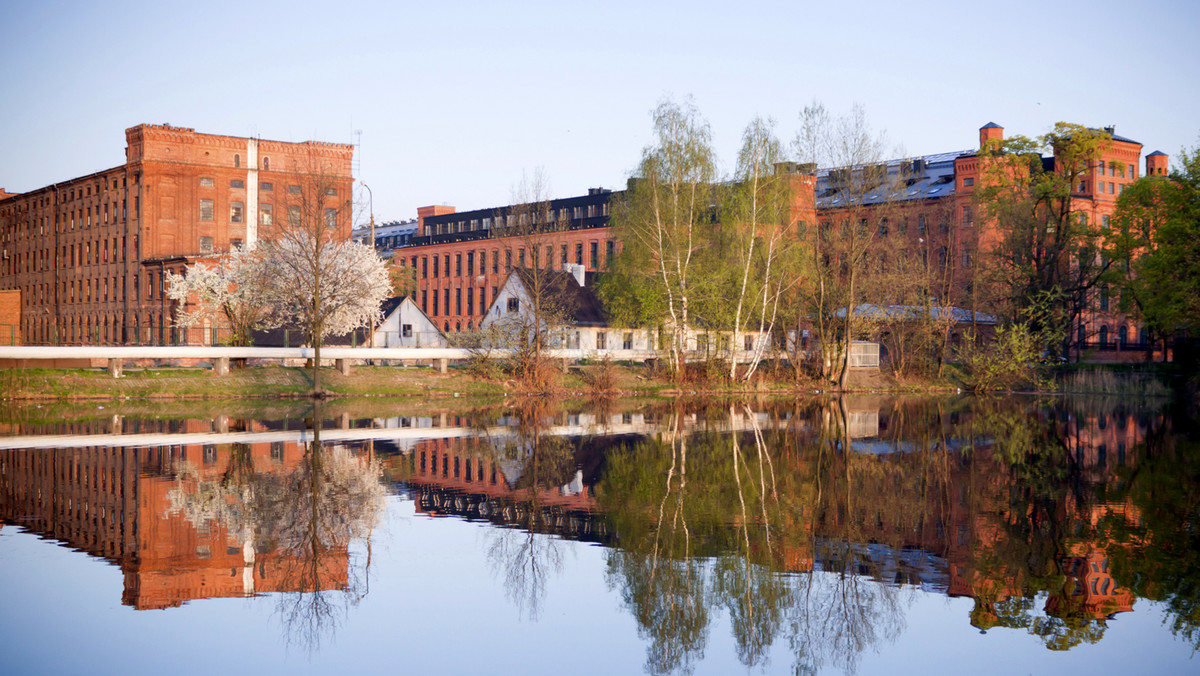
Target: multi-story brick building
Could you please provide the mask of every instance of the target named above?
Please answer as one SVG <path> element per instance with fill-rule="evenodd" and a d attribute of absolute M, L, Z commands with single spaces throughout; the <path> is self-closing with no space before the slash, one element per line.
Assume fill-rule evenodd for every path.
<path fill-rule="evenodd" d="M 584 265 L 588 271 L 603 270 L 618 250 L 608 225 L 611 199 L 619 193 L 597 188 L 582 196 L 551 200 L 540 209 L 527 209 L 528 205 L 516 205 L 462 212 L 448 206 L 430 206 L 419 208 L 417 234 L 397 258 L 411 269 L 416 281 L 415 298 L 424 312 L 445 332 L 467 331 L 477 327 L 513 266 L 525 267 L 534 264 L 548 264 L 558 270 L 568 263 Z M 501 232 L 512 233 L 514 229 L 526 234 L 499 236 Z M 542 219 L 549 222 L 525 222 Z"/>
<path fill-rule="evenodd" d="M 160 125 L 139 125 L 126 130 L 126 160 L 116 167 L 19 194 L 0 191 L 0 289 L 21 292 L 20 335 L 28 343 L 126 343 L 209 342 L 213 333 L 200 329 L 187 336 L 174 328 L 172 304 L 164 292 L 166 274 L 179 272 L 191 262 L 220 255 L 232 247 L 252 243 L 275 226 L 297 220 L 305 192 L 319 189 L 330 202 L 348 207 L 333 210 L 334 224 L 349 237 L 352 145 L 310 141 L 296 143 L 196 133 L 193 129 Z"/>
<path fill-rule="evenodd" d="M 865 168 L 829 168 L 818 171 L 811 165 L 783 163 L 776 170 L 788 174 L 795 192 L 792 219 L 797 223 L 817 225 L 809 236 L 853 218 L 869 229 L 873 244 L 867 262 L 872 268 L 893 269 L 903 258 L 926 261 L 932 293 L 939 303 L 986 312 L 991 308 L 980 305 L 976 275 L 980 252 L 989 252 L 998 244 L 999 232 L 977 213 L 974 191 L 984 178 L 977 148 L 886 161 L 866 169 L 880 172 L 872 187 L 856 180 Z M 475 329 L 511 266 L 533 263 L 530 237 L 502 236 L 500 226 L 527 210 L 516 205 L 458 213 L 447 205 L 420 208 L 417 234 L 398 258 L 413 269 L 418 303 L 445 332 Z M 619 246 L 608 226 L 609 204 L 623 194 L 594 189 L 588 195 L 551 201 L 549 210 L 554 216 L 536 236 L 539 262 L 548 260 L 555 268 L 567 263 L 584 264 L 589 271 L 602 270 Z M 1142 144 L 1116 134 L 1111 126 L 1104 130 L 1111 136 L 1073 196 L 1072 209 L 1093 223 L 1106 223 L 1114 211 L 1118 195 L 1138 176 Z M 1142 332 L 1131 319 L 1108 311 L 1105 295 L 1097 291 L 1094 311 L 1086 313 L 1071 334 L 1084 344 L 1110 346 L 1129 344 Z M 979 129 L 979 149 L 1004 140 L 1004 128 L 993 122 Z M 1146 156 L 1145 174 L 1166 174 L 1167 156 L 1159 151 Z M 863 194 L 849 195 L 844 186 L 858 182 Z M 1052 170 L 1055 157 L 1046 157 L 1043 162 Z"/>

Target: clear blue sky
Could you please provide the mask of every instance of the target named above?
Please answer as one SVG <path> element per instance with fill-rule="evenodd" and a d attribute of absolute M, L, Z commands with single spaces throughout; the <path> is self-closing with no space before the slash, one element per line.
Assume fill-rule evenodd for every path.
<path fill-rule="evenodd" d="M 372 186 L 377 217 L 386 220 L 413 217 L 421 204 L 451 204 L 465 210 L 506 204 L 523 172 L 543 168 L 554 196 L 578 195 L 591 186 L 621 187 L 650 137 L 650 111 L 662 97 L 692 97 L 713 128 L 716 149 L 725 169 L 731 171 L 742 129 L 755 114 L 773 117 L 782 138 L 792 138 L 799 110 L 815 98 L 837 113 L 861 103 L 872 123 L 908 154 L 923 154 L 975 147 L 978 127 L 995 120 L 1010 134 L 1039 135 L 1060 119 L 1095 126 L 1116 124 L 1117 132 L 1172 155 L 1200 143 L 1200 2 L 1157 2 L 787 2 L 321 2 L 44 2 L 0 0 L 0 187 L 20 192 L 122 163 L 125 128 L 141 123 L 169 123 L 206 132 L 289 140 L 360 141 L 358 177 Z"/>

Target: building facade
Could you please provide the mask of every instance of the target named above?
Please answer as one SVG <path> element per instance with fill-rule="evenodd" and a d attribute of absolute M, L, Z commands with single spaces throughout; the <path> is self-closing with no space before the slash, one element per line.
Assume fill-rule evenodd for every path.
<path fill-rule="evenodd" d="M 174 326 L 174 307 L 165 292 L 167 274 L 180 273 L 192 262 L 216 257 L 298 219 L 305 193 L 320 189 L 332 206 L 332 224 L 349 237 L 352 145 L 310 141 L 297 143 L 197 133 L 191 128 L 144 124 L 127 129 L 125 162 L 113 168 L 18 194 L 0 191 L 0 289 L 21 292 L 20 334 L 26 343 L 109 344 L 160 344 L 180 342 L 213 342 L 217 327 L 201 327 L 185 333 Z"/>
<path fill-rule="evenodd" d="M 528 204 L 460 212 L 449 206 L 429 206 L 418 209 L 418 229 L 408 248 L 398 252 L 397 258 L 409 271 L 415 282 L 414 300 L 438 327 L 446 333 L 476 330 L 513 266 L 547 265 L 559 271 L 569 264 L 581 265 L 591 272 L 605 269 L 619 249 L 609 227 L 611 202 L 619 194 L 598 187 L 581 196 L 551 200 L 533 210 Z"/>

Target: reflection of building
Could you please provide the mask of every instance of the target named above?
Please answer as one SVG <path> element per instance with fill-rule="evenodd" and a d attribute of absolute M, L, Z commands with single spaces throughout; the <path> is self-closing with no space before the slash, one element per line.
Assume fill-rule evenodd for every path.
<path fill-rule="evenodd" d="M 180 511 L 171 512 L 170 493 L 182 487 L 170 474 L 183 463 L 194 465 L 201 476 L 218 481 L 235 470 L 234 447 L 223 444 L 163 446 L 150 448 L 103 447 L 0 451 L 0 519 L 16 523 L 31 531 L 118 564 L 125 574 L 125 587 L 121 602 L 139 609 L 167 608 L 198 598 L 235 597 L 275 591 L 314 591 L 308 582 L 299 583 L 294 571 L 299 562 L 294 554 L 273 549 L 259 551 L 240 533 L 232 533 L 215 520 L 192 523 Z M 306 453 L 303 444 L 278 442 L 249 445 L 241 463 L 264 476 L 295 470 Z M 345 547 L 324 552 L 310 580 L 318 580 L 317 589 L 341 589 L 347 585 L 349 554 Z M 194 420 L 187 431 L 209 431 Z"/>

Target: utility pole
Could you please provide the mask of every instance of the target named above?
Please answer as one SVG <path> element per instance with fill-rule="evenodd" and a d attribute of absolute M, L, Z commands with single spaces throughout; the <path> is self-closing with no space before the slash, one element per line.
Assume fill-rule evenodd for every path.
<path fill-rule="evenodd" d="M 365 182 L 361 184 L 368 190 L 370 205 L 370 247 L 373 254 L 377 255 L 376 248 L 375 223 L 373 209 L 373 192 Z M 375 348 L 374 336 L 375 338 L 375 321 L 371 322 L 369 339 L 371 348 Z"/>

